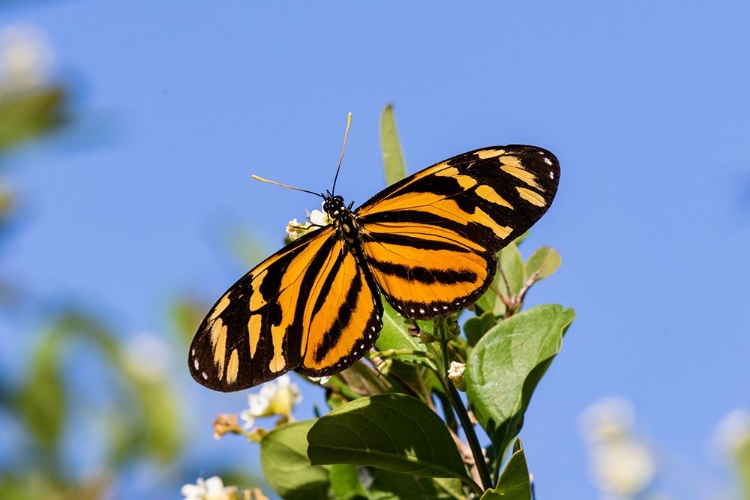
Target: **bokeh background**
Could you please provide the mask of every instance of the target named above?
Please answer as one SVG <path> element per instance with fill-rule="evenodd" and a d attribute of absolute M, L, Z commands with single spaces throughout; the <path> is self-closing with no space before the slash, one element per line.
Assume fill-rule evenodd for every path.
<path fill-rule="evenodd" d="M 241 411 L 247 394 L 214 394 L 191 381 L 186 366 L 186 343 L 197 317 L 250 266 L 282 245 L 286 222 L 320 206 L 317 198 L 252 181 L 253 173 L 320 192 L 330 187 L 349 110 L 355 117 L 337 190 L 358 205 L 384 186 L 378 136 L 379 113 L 392 102 L 410 172 L 464 151 L 497 144 L 528 143 L 551 149 L 561 159 L 562 177 L 558 199 L 521 249 L 526 252 L 544 243 L 555 247 L 564 259 L 560 272 L 533 289 L 527 304 L 557 302 L 578 311 L 563 348 L 534 396 L 522 435 L 539 499 L 623 498 L 741 499 L 741 451 L 749 439 L 747 382 L 750 378 L 750 279 L 747 269 L 750 233 L 750 4 L 742 1 L 696 2 L 475 2 L 470 5 L 426 2 L 177 2 L 65 0 L 0 1 L 0 286 L 0 475 L 9 498 L 176 498 L 181 485 L 220 473 L 229 484 L 262 487 L 257 447 L 239 438 L 212 439 L 213 415 Z M 305 396 L 296 418 L 305 418 L 322 399 L 318 389 L 298 380 Z M 607 456 L 608 441 L 632 443 Z"/>

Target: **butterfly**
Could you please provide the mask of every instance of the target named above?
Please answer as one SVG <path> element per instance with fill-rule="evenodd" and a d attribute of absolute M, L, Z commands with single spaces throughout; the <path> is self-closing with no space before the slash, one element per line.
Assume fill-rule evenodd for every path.
<path fill-rule="evenodd" d="M 405 318 L 428 319 L 450 315 L 474 303 L 490 286 L 497 268 L 497 252 L 531 227 L 549 209 L 557 190 L 560 172 L 558 160 L 551 152 L 534 146 L 510 145 L 485 148 L 467 152 L 433 165 L 382 190 L 354 211 L 341 196 L 329 192 L 323 196 L 323 208 L 333 223 L 304 234 L 249 271 L 222 295 L 202 322 L 190 347 L 188 364 L 194 380 L 209 388 L 226 392 L 254 387 L 292 370 L 310 377 L 330 376 L 345 369 L 363 357 L 374 346 L 384 322 L 381 295 Z"/>

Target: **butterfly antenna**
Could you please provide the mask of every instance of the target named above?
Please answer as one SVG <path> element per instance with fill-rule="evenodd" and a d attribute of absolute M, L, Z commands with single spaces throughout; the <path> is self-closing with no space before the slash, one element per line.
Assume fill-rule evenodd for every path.
<path fill-rule="evenodd" d="M 259 181 L 275 185 L 282 187 L 311 194 L 317 196 L 324 197 L 320 193 L 316 193 L 308 190 L 280 183 L 276 181 L 266 179 L 256 175 L 252 173 L 252 178 Z"/>
<path fill-rule="evenodd" d="M 335 188 L 337 180 L 342 163 L 346 147 L 347 140 L 349 131 L 351 124 L 352 118 L 352 114 L 353 113 L 349 112 L 347 118 L 347 122 L 342 149 L 335 176 L 334 179 L 333 186 L 331 192 L 332 195 L 335 194 Z"/>

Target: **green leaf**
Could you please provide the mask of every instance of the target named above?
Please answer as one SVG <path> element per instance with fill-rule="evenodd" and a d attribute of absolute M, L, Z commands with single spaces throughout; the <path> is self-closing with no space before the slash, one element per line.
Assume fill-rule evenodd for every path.
<path fill-rule="evenodd" d="M 422 402 L 412 397 L 399 394 L 388 394 L 359 399 L 342 406 L 318 420 L 308 434 L 308 455 L 312 464 L 325 464 L 344 463 L 370 466 L 414 475 L 434 477 L 453 477 L 477 487 L 468 476 L 462 460 L 443 421 Z"/>
<path fill-rule="evenodd" d="M 329 486 L 329 468 L 317 465 L 311 465 L 307 455 L 307 445 L 305 437 L 316 421 L 311 420 L 278 427 L 267 434 L 261 441 L 261 463 L 265 477 L 271 487 L 282 497 L 287 500 L 326 499 Z"/>
<path fill-rule="evenodd" d="M 502 459 L 503 452 L 521 429 L 524 415 L 536 385 L 561 347 L 563 335 L 575 316 L 574 311 L 557 305 L 543 305 L 519 313 L 497 325 L 479 341 L 469 356 L 466 369 L 467 397 L 479 422 L 488 434 L 496 452 L 493 465 L 496 471 Z"/>
<path fill-rule="evenodd" d="M 524 285 L 525 279 L 525 267 L 523 259 L 517 247 L 516 240 L 498 252 L 498 270 L 488 291 L 477 301 L 476 305 L 484 312 L 492 311 L 496 316 L 503 317 L 506 311 L 506 307 L 502 300 L 500 300 L 500 296 L 509 297 L 517 295 Z"/>
<path fill-rule="evenodd" d="M 361 485 L 357 467 L 349 464 L 336 464 L 331 466 L 330 475 L 331 490 L 335 499 L 340 500 L 366 499 L 370 497 Z"/>
<path fill-rule="evenodd" d="M 532 500 L 532 494 L 530 477 L 523 448 L 518 440 L 513 454 L 504 469 L 499 479 L 497 486 L 493 489 L 486 491 L 480 500 Z"/>
<path fill-rule="evenodd" d="M 437 500 L 463 500 L 467 498 L 461 481 L 457 479 L 445 478 L 432 478 L 415 476 L 379 469 L 371 469 L 374 477 L 374 482 L 370 489 L 372 500 L 423 500 L 427 498 Z"/>
<path fill-rule="evenodd" d="M 425 346 L 419 342 L 419 339 L 411 336 L 404 318 L 396 312 L 390 304 L 383 300 L 384 309 L 383 322 L 383 326 L 376 344 L 376 348 L 380 351 L 404 351 L 406 354 L 398 354 L 391 357 L 407 363 L 420 364 L 431 369 L 435 369 L 434 365 L 431 360 L 422 354 L 409 354 L 408 352 L 425 353 Z"/>
<path fill-rule="evenodd" d="M 327 392 L 329 393 L 327 397 L 331 410 L 349 400 L 357 399 L 364 396 L 384 393 L 393 392 L 393 387 L 388 380 L 375 370 L 368 363 L 362 362 L 358 362 L 351 367 L 333 376 L 325 385 Z"/>
<path fill-rule="evenodd" d="M 525 266 L 517 244 L 514 242 L 501 250 L 498 255 L 498 270 L 495 282 L 497 287 L 501 295 L 509 297 L 517 295 L 523 287 L 525 280 Z"/>
<path fill-rule="evenodd" d="M 467 340 L 470 346 L 475 346 L 479 339 L 496 324 L 497 319 L 494 313 L 489 311 L 481 315 L 469 318 L 465 321 L 463 329 Z"/>
<path fill-rule="evenodd" d="M 537 249 L 529 258 L 526 265 L 526 277 L 530 278 L 534 273 L 538 272 L 536 279 L 538 281 L 546 278 L 553 274 L 561 265 L 561 256 L 556 250 L 548 246 L 544 246 Z"/>
<path fill-rule="evenodd" d="M 383 157 L 386 181 L 388 186 L 406 177 L 406 170 L 402 151 L 397 133 L 393 109 L 392 105 L 387 105 L 383 110 L 381 117 L 381 122 L 380 135 Z"/>

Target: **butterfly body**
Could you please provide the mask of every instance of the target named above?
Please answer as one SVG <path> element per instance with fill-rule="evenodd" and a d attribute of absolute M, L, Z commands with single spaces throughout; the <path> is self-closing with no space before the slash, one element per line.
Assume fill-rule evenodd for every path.
<path fill-rule="evenodd" d="M 380 294 L 402 315 L 414 319 L 427 319 L 449 315 L 473 303 L 489 288 L 497 267 L 496 252 L 524 232 L 546 212 L 556 193 L 560 166 L 552 153 L 532 146 L 498 146 L 465 153 L 439 163 L 391 185 L 353 211 L 339 195 L 324 195 L 324 209 L 334 222 L 302 236 L 248 272 L 219 299 L 201 325 L 190 348 L 189 365 L 195 381 L 219 391 L 233 391 L 255 386 L 293 369 L 310 377 L 336 374 L 361 358 L 374 344 L 382 327 L 383 309 Z"/>

